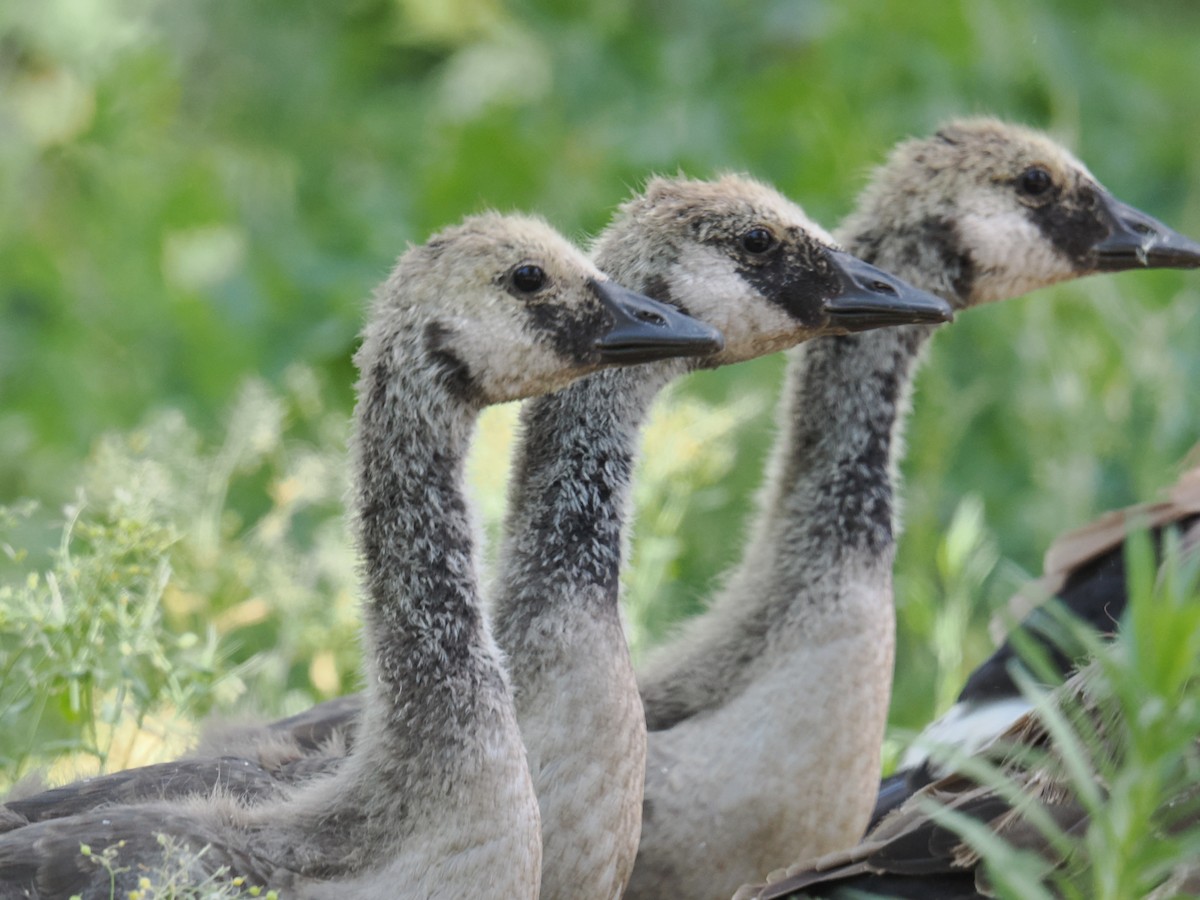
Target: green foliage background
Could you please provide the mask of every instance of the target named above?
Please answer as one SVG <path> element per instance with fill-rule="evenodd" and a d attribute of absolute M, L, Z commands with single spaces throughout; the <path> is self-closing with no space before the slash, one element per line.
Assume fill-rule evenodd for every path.
<path fill-rule="evenodd" d="M 201 632 L 220 619 L 233 659 L 284 646 L 254 699 L 270 710 L 340 688 L 353 670 L 352 602 L 329 586 L 353 579 L 343 559 L 322 568 L 299 551 L 328 547 L 340 522 L 338 475 L 327 471 L 351 405 L 352 353 L 365 299 L 405 244 L 484 206 L 537 211 L 582 240 L 652 172 L 745 170 L 774 183 L 830 226 L 849 210 L 867 172 L 898 138 L 927 133 L 950 115 L 992 113 L 1049 129 L 1066 142 L 1117 195 L 1194 236 L 1200 231 L 1200 6 L 1186 0 L 1143 3 L 1013 0 L 918 3 L 848 0 L 506 2 L 502 0 L 47 0 L 0 4 L 0 503 L 38 497 L 40 510 L 14 526 L 35 563 L 49 565 L 64 505 L 110 456 L 97 441 L 115 429 L 134 458 L 157 445 L 167 490 L 154 495 L 189 552 L 167 623 Z M 901 635 L 894 722 L 916 727 L 951 699 L 966 670 L 990 650 L 986 619 L 1056 534 L 1105 508 L 1147 497 L 1170 480 L 1199 433 L 1200 282 L 1190 273 L 1138 273 L 1077 283 L 965 315 L 936 339 L 917 389 L 906 464 L 906 527 L 896 579 Z M 779 358 L 696 376 L 676 395 L 647 446 L 653 464 L 686 450 L 683 470 L 664 466 L 644 491 L 642 525 L 630 597 L 639 647 L 700 605 L 714 578 L 732 558 L 770 438 Z M 298 563 L 274 580 L 248 573 L 280 534 L 294 536 Z M 334 679 L 314 676 L 310 657 L 335 638 Z M 274 414 L 279 422 L 258 452 L 237 443 Z M 139 430 L 161 408 L 183 412 L 172 428 Z M 249 377 L 265 400 L 228 413 Z M 89 494 L 102 499 L 121 478 L 145 478 L 131 464 Z"/>

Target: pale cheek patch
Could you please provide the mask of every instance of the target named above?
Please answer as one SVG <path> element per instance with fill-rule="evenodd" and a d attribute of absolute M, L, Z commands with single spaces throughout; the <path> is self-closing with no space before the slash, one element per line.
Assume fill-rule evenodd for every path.
<path fill-rule="evenodd" d="M 756 357 L 766 352 L 764 345 L 774 346 L 796 329 L 796 324 L 780 306 L 759 294 L 736 270 L 735 263 L 731 258 L 708 247 L 697 247 L 686 255 L 673 267 L 670 280 L 673 297 L 687 308 L 690 314 L 719 329 L 725 337 L 725 348 L 719 356 L 721 365 Z"/>
<path fill-rule="evenodd" d="M 1020 210 L 982 214 L 969 214 L 961 219 L 959 226 L 964 244 L 970 251 L 975 270 L 975 287 L 971 298 L 977 302 L 987 302 L 1012 298 L 1072 277 L 1076 274 L 1069 262 L 1059 253 L 1036 225 Z"/>
<path fill-rule="evenodd" d="M 519 400 L 560 390 L 578 378 L 601 368 L 598 363 L 567 367 L 563 358 L 557 355 L 553 350 L 542 345 L 529 346 L 513 345 L 506 353 L 512 357 L 512 368 L 505 366 L 487 374 L 480 380 L 490 403 Z"/>
<path fill-rule="evenodd" d="M 469 360 L 472 379 L 489 403 L 520 399 L 533 394 L 549 392 L 563 386 L 584 371 L 567 372 L 565 363 L 552 349 L 531 335 L 519 312 L 504 310 L 498 307 L 492 311 L 493 328 L 482 328 L 465 325 L 459 328 L 449 349 L 464 360 Z M 507 321 L 499 321 L 501 314 Z"/>

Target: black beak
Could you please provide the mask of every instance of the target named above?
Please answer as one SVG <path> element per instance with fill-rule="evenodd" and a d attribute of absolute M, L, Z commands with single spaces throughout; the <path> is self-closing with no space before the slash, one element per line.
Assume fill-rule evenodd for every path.
<path fill-rule="evenodd" d="M 720 351 L 724 346 L 723 336 L 718 330 L 681 312 L 673 307 L 628 290 L 613 282 L 592 280 L 589 285 L 614 319 L 613 326 L 596 340 L 595 345 L 605 362 L 628 364 L 679 357 L 704 356 Z"/>
<path fill-rule="evenodd" d="M 1189 268 L 1200 267 L 1200 244 L 1176 232 L 1150 216 L 1101 191 L 1100 200 L 1102 210 L 1112 218 L 1112 229 L 1109 235 L 1091 248 L 1099 271 L 1109 272 L 1140 268 Z"/>
<path fill-rule="evenodd" d="M 953 310 L 945 300 L 917 288 L 845 252 L 829 251 L 828 255 L 840 282 L 841 290 L 823 304 L 831 328 L 854 332 L 895 325 L 925 323 L 943 323 L 953 320 Z"/>

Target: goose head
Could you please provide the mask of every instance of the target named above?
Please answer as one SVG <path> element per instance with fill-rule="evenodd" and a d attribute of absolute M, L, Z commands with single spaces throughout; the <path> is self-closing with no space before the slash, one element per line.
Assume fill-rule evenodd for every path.
<path fill-rule="evenodd" d="M 934 289 L 960 307 L 1012 297 L 1061 281 L 1091 274 L 1138 268 L 1200 266 L 1200 245 L 1112 196 L 1074 156 L 1042 133 L 992 119 L 967 119 L 949 123 L 931 137 L 900 143 L 872 178 L 859 205 L 838 233 L 848 244 L 873 261 Z"/>
<path fill-rule="evenodd" d="M 831 236 L 803 213 L 802 209 L 766 185 L 741 175 L 726 175 L 715 181 L 657 177 L 649 182 L 644 192 L 621 206 L 612 222 L 598 238 L 593 253 L 598 265 L 621 281 L 719 327 L 725 337 L 725 350 L 698 361 L 700 365 L 722 365 L 774 352 L 820 334 L 837 334 L 890 325 L 948 321 L 953 313 L 945 302 L 838 249 Z"/>
<path fill-rule="evenodd" d="M 712 353 L 723 346 L 720 332 L 672 307 L 623 288 L 600 271 L 585 255 L 538 218 L 490 213 L 470 217 L 404 253 L 377 293 L 356 362 L 367 375 L 413 367 L 412 357 L 398 358 L 418 346 L 424 364 L 461 398 L 482 406 L 559 389 L 571 380 L 601 368 L 673 357 Z"/>

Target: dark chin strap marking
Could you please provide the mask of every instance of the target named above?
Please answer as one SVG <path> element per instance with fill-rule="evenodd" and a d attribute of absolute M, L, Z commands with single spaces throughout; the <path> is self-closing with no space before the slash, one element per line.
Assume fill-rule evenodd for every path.
<path fill-rule="evenodd" d="M 685 314 L 691 315 L 686 305 L 674 296 L 669 283 L 666 278 L 660 275 L 653 275 L 647 279 L 641 287 L 639 292 L 657 301 L 670 305 Z"/>
<path fill-rule="evenodd" d="M 1102 206 L 1095 191 L 1088 186 L 1077 191 L 1064 195 L 1042 207 L 1030 210 L 1030 217 L 1046 238 L 1081 270 L 1086 269 L 1094 247 L 1110 233 L 1111 225 L 1100 216 Z"/>
<path fill-rule="evenodd" d="M 815 327 L 825 320 L 821 299 L 836 296 L 840 291 L 840 284 L 822 248 L 815 246 L 783 245 L 768 261 L 756 263 L 745 260 L 738 264 L 737 272 L 761 294 L 803 325 Z"/>
<path fill-rule="evenodd" d="M 449 348 L 450 329 L 440 322 L 431 322 L 425 326 L 424 338 L 427 352 L 430 359 L 438 365 L 438 370 L 443 382 L 456 397 L 465 401 L 476 402 L 482 394 L 472 376 L 469 366 Z"/>
<path fill-rule="evenodd" d="M 593 346 L 595 339 L 611 326 L 611 320 L 597 303 L 586 312 L 561 306 L 551 297 L 548 301 L 531 303 L 526 308 L 533 328 L 540 332 L 551 347 L 560 357 L 575 362 L 581 362 L 595 356 Z"/>
<path fill-rule="evenodd" d="M 969 251 L 966 247 L 956 226 L 952 221 L 941 217 L 929 217 L 921 222 L 919 242 L 934 249 L 938 256 L 938 260 L 956 296 L 964 300 L 969 298 L 973 289 L 977 274 L 975 265 Z"/>

